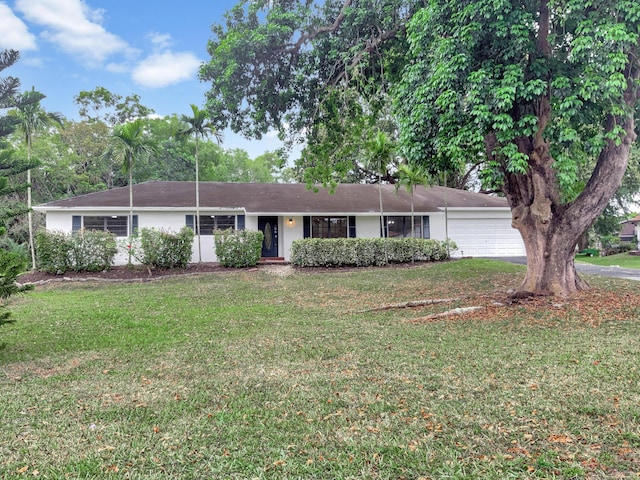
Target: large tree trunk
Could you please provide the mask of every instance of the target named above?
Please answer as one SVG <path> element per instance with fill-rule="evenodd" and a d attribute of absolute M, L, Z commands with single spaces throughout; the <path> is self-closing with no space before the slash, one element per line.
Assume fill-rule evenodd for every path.
<path fill-rule="evenodd" d="M 565 206 L 560 205 L 555 179 L 555 172 L 551 167 L 553 159 L 544 145 L 536 151 L 528 151 L 532 167 L 528 175 L 509 175 L 507 183 L 507 196 L 512 208 L 512 224 L 521 233 L 527 253 L 527 272 L 524 280 L 517 291 L 517 295 L 546 295 L 567 296 L 589 286 L 577 276 L 574 265 L 575 246 L 584 229 L 580 226 L 582 222 L 573 222 L 568 219 Z M 522 151 L 532 144 L 523 140 L 520 145 Z"/>
<path fill-rule="evenodd" d="M 588 284 L 577 275 L 574 264 L 575 246 L 582 232 L 575 226 L 570 226 L 561 218 L 552 216 L 546 223 L 530 214 L 528 219 L 515 222 L 523 238 L 527 254 L 527 273 L 517 292 L 520 296 L 524 294 L 567 296 L 575 292 L 589 288 Z"/>
<path fill-rule="evenodd" d="M 548 143 L 540 139 L 521 139 L 518 143 L 519 150 L 529 156 L 530 171 L 526 174 L 506 174 L 505 192 L 512 209 L 512 225 L 520 231 L 525 244 L 527 256 L 527 273 L 516 294 L 521 295 L 532 294 L 566 296 L 589 287 L 576 273 L 574 262 L 575 247 L 581 235 L 602 212 L 621 183 L 628 161 L 631 145 L 635 139 L 633 115 L 629 115 L 623 122 L 625 134 L 618 143 L 610 139 L 600 154 L 592 175 L 582 193 L 573 202 L 563 203 L 559 194 Z M 612 128 L 617 119 L 610 118 L 607 127 Z"/>

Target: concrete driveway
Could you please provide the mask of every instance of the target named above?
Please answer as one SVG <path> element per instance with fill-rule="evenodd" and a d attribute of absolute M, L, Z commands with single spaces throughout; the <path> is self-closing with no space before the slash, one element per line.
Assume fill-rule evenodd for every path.
<path fill-rule="evenodd" d="M 598 266 L 579 262 L 575 262 L 576 270 L 580 273 L 598 275 L 623 279 L 640 281 L 640 270 L 634 269 L 623 268 L 616 266 Z M 499 260 L 519 264 L 526 265 L 526 257 L 491 257 L 491 259 Z"/>

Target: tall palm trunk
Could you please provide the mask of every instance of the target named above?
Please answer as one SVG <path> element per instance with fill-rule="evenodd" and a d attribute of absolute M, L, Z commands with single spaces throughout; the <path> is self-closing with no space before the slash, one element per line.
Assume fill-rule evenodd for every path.
<path fill-rule="evenodd" d="M 384 215 L 382 195 L 381 175 L 382 174 L 378 173 L 378 183 L 379 197 L 380 211 L 381 217 L 380 217 L 382 232 L 384 253 L 385 257 L 385 264 L 388 264 L 388 254 L 387 249 L 388 231 L 387 226 L 384 219 Z"/>
<path fill-rule="evenodd" d="M 200 217 L 200 206 L 199 183 L 199 171 L 198 148 L 198 136 L 196 133 L 195 156 L 195 171 L 196 177 L 195 182 L 196 204 L 196 233 L 198 241 L 198 262 L 201 263 L 202 262 L 201 253 L 201 240 Z"/>
<path fill-rule="evenodd" d="M 36 260 L 33 227 L 32 202 L 31 179 L 31 169 L 27 169 L 27 196 L 28 218 L 28 227 L 29 245 L 31 256 L 31 269 L 34 270 L 36 269 Z M 28 160 L 30 163 L 30 153 L 28 153 Z"/>
<path fill-rule="evenodd" d="M 132 172 L 133 168 L 133 162 L 131 156 L 129 156 L 129 208 L 128 229 L 128 233 L 130 243 L 134 234 L 133 229 L 133 177 Z M 132 261 L 132 249 L 130 244 L 128 251 L 128 264 L 131 265 Z"/>
<path fill-rule="evenodd" d="M 36 270 L 36 262 L 33 229 L 32 201 L 31 178 L 31 167 L 27 171 L 27 202 L 28 214 L 27 212 L 28 220 L 28 238 L 31 257 L 31 269 Z M 27 134 L 27 159 L 28 165 L 31 165 L 31 135 Z"/>
<path fill-rule="evenodd" d="M 415 234 L 414 227 L 415 223 L 414 218 L 415 215 L 414 210 L 414 194 L 415 188 L 416 187 L 412 186 L 411 191 L 411 238 L 415 238 Z"/>

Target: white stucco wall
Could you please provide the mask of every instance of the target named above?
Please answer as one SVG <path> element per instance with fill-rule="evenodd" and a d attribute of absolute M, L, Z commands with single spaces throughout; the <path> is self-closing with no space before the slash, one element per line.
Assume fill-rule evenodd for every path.
<path fill-rule="evenodd" d="M 292 243 L 296 240 L 303 239 L 304 235 L 304 221 L 302 216 L 286 216 L 281 219 L 280 233 L 281 231 L 279 250 L 280 256 L 284 257 L 286 261 L 290 261 L 291 249 Z M 289 222 L 290 219 L 293 222 Z"/>
<path fill-rule="evenodd" d="M 47 231 L 56 231 L 71 232 L 72 228 L 72 215 L 67 212 L 48 212 L 46 215 L 46 227 Z"/>
<path fill-rule="evenodd" d="M 379 214 L 374 216 L 361 216 L 356 218 L 356 236 L 359 238 L 380 238 L 380 218 Z"/>
<path fill-rule="evenodd" d="M 518 232 L 510 227 L 511 215 L 509 209 L 449 209 L 445 212 L 429 212 L 430 238 L 442 241 L 449 237 L 459 245 L 459 250 L 454 252 L 454 256 L 467 256 L 524 255 L 524 246 Z M 135 211 L 139 228 L 152 228 L 179 231 L 186 223 L 186 216 L 194 212 L 183 210 Z M 278 255 L 289 262 L 292 242 L 303 238 L 304 220 L 303 215 L 287 215 L 278 217 Z M 102 216 L 119 215 L 128 215 L 128 210 L 104 210 L 97 211 L 46 212 L 46 229 L 72 232 L 72 215 L 98 215 Z M 356 217 L 356 235 L 360 238 L 380 238 L 379 216 L 374 213 Z M 202 262 L 213 262 L 217 261 L 214 249 L 214 240 L 212 235 L 202 235 L 200 241 Z M 257 231 L 259 215 L 245 215 L 245 229 Z M 126 237 L 121 237 L 122 251 L 116 258 L 116 264 L 126 264 L 128 260 L 126 248 Z M 237 211 L 212 211 L 202 210 L 201 215 L 240 215 L 244 213 Z M 192 251 L 192 262 L 198 262 L 198 240 L 196 236 Z M 415 216 L 423 216 L 422 212 Z"/>
<path fill-rule="evenodd" d="M 357 217 L 356 224 L 356 233 L 359 238 L 380 238 L 380 217 L 377 215 L 369 215 L 367 216 Z M 416 219 L 425 216 L 429 217 L 430 238 L 442 241 L 446 239 L 445 216 L 443 212 L 431 212 L 427 214 L 421 213 L 415 213 Z M 410 217 L 410 212 L 402 214 L 392 214 Z"/>
<path fill-rule="evenodd" d="M 186 215 L 194 213 L 189 211 L 163 211 L 133 211 L 138 217 L 138 228 L 153 228 L 176 232 L 186 225 Z M 79 210 L 71 212 L 59 212 L 51 211 L 46 214 L 46 229 L 50 231 L 62 231 L 70 233 L 72 229 L 72 219 L 73 215 L 86 216 L 109 216 L 113 215 L 126 216 L 130 212 L 119 210 L 83 211 Z M 214 245 L 214 239 L 212 235 L 202 235 L 200 239 L 201 256 L 202 262 L 217 262 Z M 119 251 L 114 261 L 116 265 L 123 265 L 128 264 L 127 237 L 118 237 Z M 220 211 L 210 212 L 203 210 L 200 215 L 238 215 L 238 211 Z M 192 262 L 198 262 L 198 238 L 195 236 L 192 249 Z M 252 217 L 247 217 L 246 228 L 257 229 L 257 218 L 248 220 Z M 132 262 L 136 263 L 134 258 Z"/>

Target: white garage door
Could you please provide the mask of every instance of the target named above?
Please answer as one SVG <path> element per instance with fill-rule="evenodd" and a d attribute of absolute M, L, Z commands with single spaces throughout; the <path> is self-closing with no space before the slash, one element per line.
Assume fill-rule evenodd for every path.
<path fill-rule="evenodd" d="M 471 256 L 475 257 L 484 256 L 522 256 L 526 255 L 525 247 L 519 232 L 511 226 L 511 219 L 449 219 L 449 237 L 457 244 L 458 248 L 454 255 L 459 256 Z"/>

